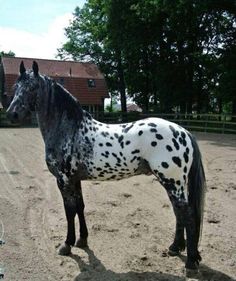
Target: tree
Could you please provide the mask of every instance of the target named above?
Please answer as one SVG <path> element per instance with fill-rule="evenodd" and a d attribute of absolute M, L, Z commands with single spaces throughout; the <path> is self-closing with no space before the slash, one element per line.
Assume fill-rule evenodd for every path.
<path fill-rule="evenodd" d="M 82 9 L 76 7 L 74 14 L 74 18 L 70 25 L 66 30 L 66 35 L 68 40 L 59 50 L 58 54 L 60 58 L 65 59 L 71 57 L 75 60 L 88 61 L 92 61 L 96 63 L 104 74 L 106 79 L 109 91 L 113 95 L 117 95 L 117 92 L 120 92 L 122 111 L 126 112 L 127 110 L 126 106 L 125 85 L 123 70 L 121 55 L 118 50 L 113 47 L 111 43 L 107 24 L 106 5 L 107 1 L 103 0 L 89 0 Z"/>
<path fill-rule="evenodd" d="M 231 61 L 236 57 L 234 49 L 236 36 L 235 31 L 236 23 L 235 16 L 236 6 L 235 1 L 217 0 L 198 1 L 194 0 L 155 0 L 106 0 L 88 0 L 83 9 L 77 9 L 75 13 L 75 19 L 66 31 L 69 40 L 60 51 L 61 55 L 69 54 L 76 59 L 92 59 L 100 66 L 108 82 L 109 90 L 113 93 L 120 92 L 123 112 L 125 111 L 126 105 L 125 93 L 130 96 L 146 111 L 158 109 L 163 112 L 170 112 L 174 109 L 184 113 L 193 111 L 202 112 L 214 111 L 213 104 L 218 103 L 218 107 L 222 109 L 222 103 L 230 101 L 234 104 L 234 66 Z M 224 91 L 231 89 L 226 96 Z"/>
<path fill-rule="evenodd" d="M 0 51 L 0 58 L 4 56 L 7 57 L 15 57 L 15 53 L 11 51 L 8 52 Z"/>

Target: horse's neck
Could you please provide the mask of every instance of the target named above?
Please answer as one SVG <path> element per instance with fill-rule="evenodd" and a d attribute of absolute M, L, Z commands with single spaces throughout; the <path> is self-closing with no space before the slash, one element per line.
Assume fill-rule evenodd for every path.
<path fill-rule="evenodd" d="M 38 104 L 38 108 L 36 110 L 39 126 L 42 134 L 45 141 L 51 138 L 56 138 L 59 134 L 63 135 L 67 135 L 72 134 L 77 124 L 82 117 L 82 109 L 76 103 L 73 99 L 66 91 L 56 84 L 55 84 L 50 80 L 47 81 L 47 86 L 44 91 L 39 98 Z M 66 106 L 72 106 L 68 108 Z M 77 106 L 78 108 L 78 114 L 77 111 Z M 81 111 L 81 117 L 80 114 L 80 109 Z"/>
<path fill-rule="evenodd" d="M 50 114 L 50 116 L 47 115 L 46 107 L 46 103 L 45 106 L 43 102 L 41 103 L 42 107 L 40 108 L 41 109 L 36 111 L 37 121 L 38 119 L 38 124 L 44 140 L 45 141 L 53 131 L 55 131 L 57 121 L 56 123 L 56 120 L 55 115 Z"/>
<path fill-rule="evenodd" d="M 54 134 L 57 129 L 58 125 L 60 121 L 59 119 L 59 115 L 60 115 L 57 109 L 53 104 L 55 99 L 55 94 L 53 90 L 53 85 L 51 80 L 47 80 L 48 85 L 45 85 L 44 91 L 39 94 L 38 100 L 36 108 L 36 114 L 38 121 L 39 127 L 41 131 L 42 135 L 44 139 L 45 140 L 50 137 L 51 134 Z"/>

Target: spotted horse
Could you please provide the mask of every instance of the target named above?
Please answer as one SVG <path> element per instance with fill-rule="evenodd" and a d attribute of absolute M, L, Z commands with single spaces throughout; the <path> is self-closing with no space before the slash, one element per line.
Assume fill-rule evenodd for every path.
<path fill-rule="evenodd" d="M 81 180 L 118 180 L 140 174 L 153 174 L 165 189 L 171 201 L 176 218 L 176 228 L 174 240 L 169 249 L 170 255 L 177 255 L 187 247 L 187 257 L 185 267 L 188 269 L 197 270 L 201 258 L 198 249 L 202 226 L 205 185 L 205 177 L 199 148 L 195 139 L 188 131 L 176 124 L 159 118 L 149 118 L 131 123 L 119 124 L 105 124 L 95 120 L 90 114 L 82 109 L 79 103 L 64 87 L 45 75 L 40 75 L 38 64 L 34 61 L 31 70 L 26 71 L 23 61 L 20 65 L 20 74 L 15 84 L 14 91 L 14 97 L 7 111 L 9 117 L 13 120 L 22 120 L 30 111 L 35 110 L 40 128 L 45 144 L 45 153 L 46 161 L 49 171 L 56 177 L 58 186 L 63 198 L 67 224 L 67 236 L 65 242 L 59 247 L 59 255 L 70 255 L 72 246 L 87 247 L 88 232 L 84 214 L 84 204 L 81 187 Z M 74 218 L 78 215 L 80 227 L 80 238 L 76 241 Z"/>

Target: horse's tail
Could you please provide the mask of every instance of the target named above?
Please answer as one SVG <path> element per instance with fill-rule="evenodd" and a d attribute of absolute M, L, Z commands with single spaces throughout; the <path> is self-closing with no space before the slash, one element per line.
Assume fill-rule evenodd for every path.
<path fill-rule="evenodd" d="M 189 205 L 192 206 L 194 219 L 196 223 L 196 241 L 197 245 L 195 246 L 198 246 L 201 237 L 203 220 L 204 206 L 206 186 L 206 182 L 204 170 L 200 152 L 199 147 L 196 140 L 193 135 L 189 134 L 192 143 L 193 149 L 193 160 L 191 168 L 188 177 L 188 188 L 189 198 L 188 196 Z"/>

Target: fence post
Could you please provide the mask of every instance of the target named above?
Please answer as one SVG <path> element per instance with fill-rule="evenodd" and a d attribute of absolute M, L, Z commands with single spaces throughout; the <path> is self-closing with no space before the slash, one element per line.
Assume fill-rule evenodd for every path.
<path fill-rule="evenodd" d="M 204 116 L 206 117 L 205 121 L 204 130 L 205 134 L 207 131 L 207 126 L 208 116 L 207 115 L 203 115 Z M 199 116 L 201 116 L 200 119 L 201 121 L 202 115 Z"/>
<path fill-rule="evenodd" d="M 226 114 L 224 114 L 223 117 L 222 130 L 223 135 L 225 132 L 225 128 L 226 118 Z"/>

